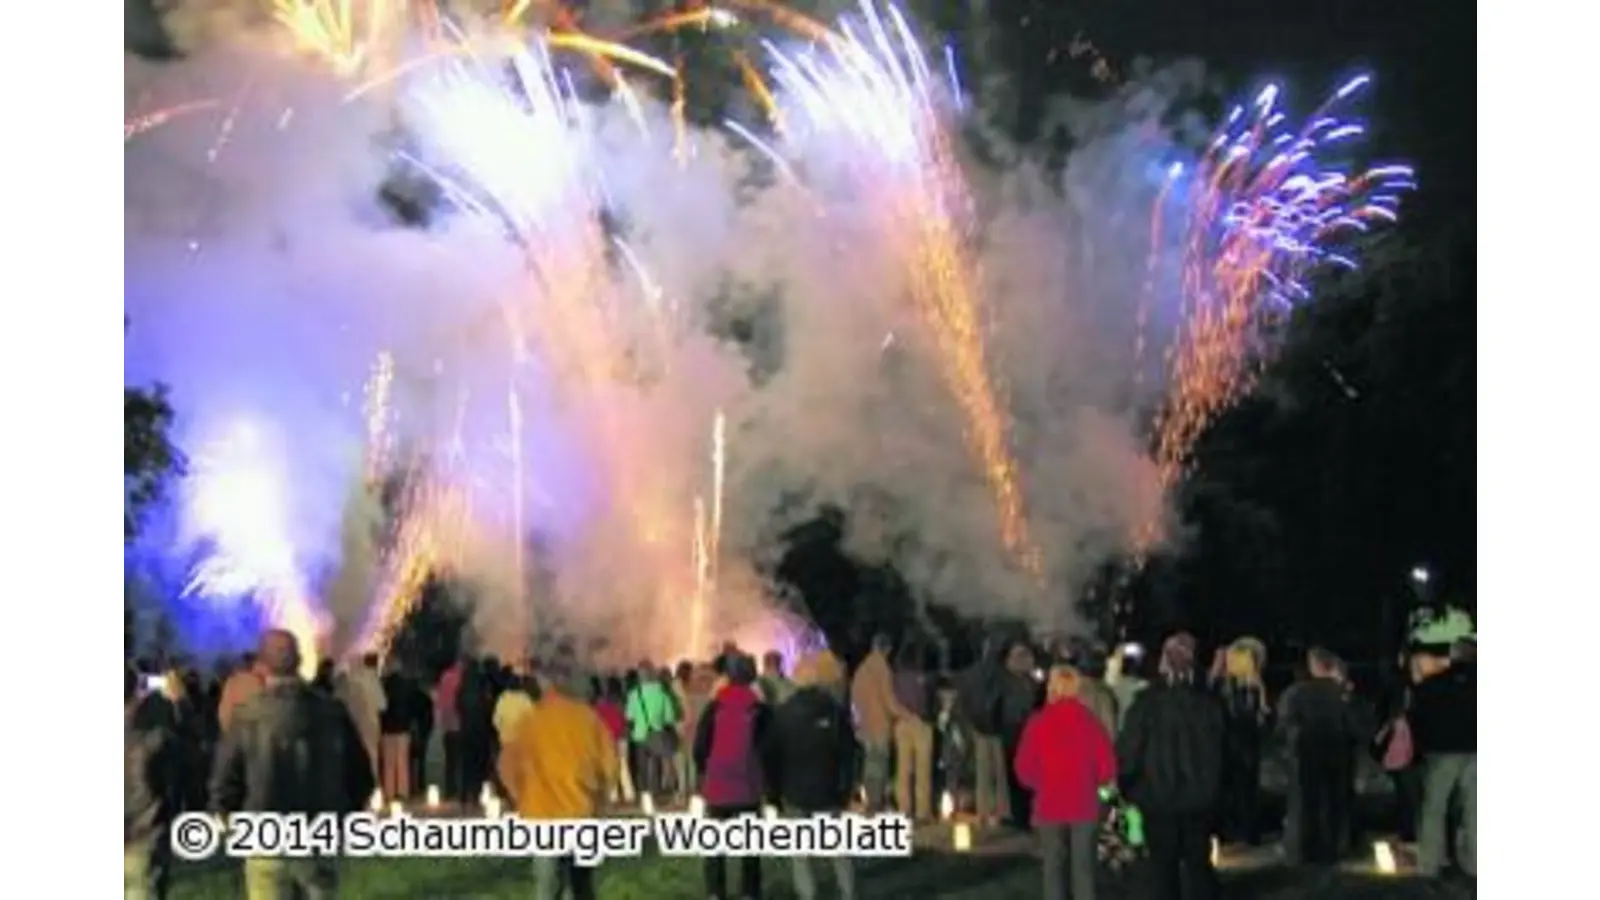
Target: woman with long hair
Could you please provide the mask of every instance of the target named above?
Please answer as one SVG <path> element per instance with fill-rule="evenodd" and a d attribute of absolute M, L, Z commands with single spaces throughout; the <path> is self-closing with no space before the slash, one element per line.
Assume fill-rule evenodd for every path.
<path fill-rule="evenodd" d="M 1221 831 L 1226 840 L 1256 845 L 1260 838 L 1260 814 L 1259 791 L 1262 751 L 1271 709 L 1267 691 L 1261 677 L 1266 655 L 1264 644 L 1253 638 L 1241 638 L 1218 652 L 1218 662 L 1213 671 L 1213 684 L 1222 700 L 1226 716 L 1226 750 L 1224 758 L 1224 805 Z"/>

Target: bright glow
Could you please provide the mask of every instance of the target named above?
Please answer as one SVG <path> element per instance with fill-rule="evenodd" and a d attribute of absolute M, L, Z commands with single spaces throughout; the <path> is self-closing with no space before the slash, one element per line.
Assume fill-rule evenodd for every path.
<path fill-rule="evenodd" d="M 954 815 L 955 809 L 955 802 L 952 794 L 948 790 L 942 794 L 940 805 L 940 810 L 941 818 L 948 820 Z"/>
<path fill-rule="evenodd" d="M 260 426 L 248 420 L 236 421 L 198 454 L 187 487 L 183 526 L 185 543 L 208 552 L 194 568 L 183 594 L 207 597 L 220 604 L 249 597 L 262 604 L 272 625 L 290 631 L 298 640 L 302 657 L 302 672 L 307 678 L 314 674 L 318 658 L 318 626 L 297 561 L 288 506 L 290 481 L 281 466 L 282 454 L 277 452 Z"/>
<path fill-rule="evenodd" d="M 969 852 L 972 848 L 973 842 L 972 829 L 970 823 L 964 822 L 958 822 L 952 828 L 952 847 L 957 852 Z"/>
<path fill-rule="evenodd" d="M 1391 845 L 1384 841 L 1378 841 L 1373 843 L 1374 864 L 1380 874 L 1389 875 L 1397 874 L 1398 869 L 1396 859 Z"/>
<path fill-rule="evenodd" d="M 1426 568 L 1421 566 L 1417 566 L 1412 569 L 1410 575 L 1412 581 L 1420 585 L 1429 583 L 1431 576 L 1430 572 Z"/>

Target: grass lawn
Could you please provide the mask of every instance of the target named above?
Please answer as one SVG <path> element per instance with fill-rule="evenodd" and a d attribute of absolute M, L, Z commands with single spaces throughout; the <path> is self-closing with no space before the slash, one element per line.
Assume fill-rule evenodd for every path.
<path fill-rule="evenodd" d="M 911 859 L 872 860 L 862 864 L 858 894 L 865 900 L 904 898 L 919 900 L 932 897 L 974 900 L 1017 900 L 1038 898 L 1040 888 L 1037 861 L 1027 855 L 963 855 L 921 850 Z M 341 897 L 362 900 L 492 900 L 528 897 L 531 886 L 528 863 L 522 860 L 400 859 L 347 861 L 342 869 Z M 1382 877 L 1349 872 L 1264 869 L 1223 874 L 1222 897 L 1270 900 L 1314 900 L 1318 898 L 1370 898 L 1464 900 L 1472 895 L 1466 886 L 1433 883 L 1405 877 Z M 607 862 L 598 875 L 598 893 L 602 900 L 700 900 L 705 897 L 698 860 L 648 857 Z M 219 864 L 179 870 L 173 884 L 173 900 L 241 897 L 236 871 Z M 766 900 L 793 898 L 787 861 L 769 861 L 764 868 Z M 829 896 L 830 873 L 817 866 L 825 897 Z M 1124 891 L 1105 891 L 1101 896 L 1124 897 Z"/>

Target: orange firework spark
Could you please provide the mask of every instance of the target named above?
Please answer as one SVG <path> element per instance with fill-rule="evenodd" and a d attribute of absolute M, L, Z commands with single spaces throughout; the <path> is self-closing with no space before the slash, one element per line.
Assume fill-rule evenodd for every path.
<path fill-rule="evenodd" d="M 291 34 L 299 50 L 320 58 L 342 76 L 351 76 L 373 64 L 405 23 L 406 0 L 272 0 L 272 15 Z"/>
<path fill-rule="evenodd" d="M 218 103 L 214 100 L 203 100 L 193 102 L 178 104 L 162 108 L 149 113 L 125 119 L 125 143 L 140 135 L 160 127 L 175 119 L 191 113 L 216 107 Z"/>
<path fill-rule="evenodd" d="M 886 166 L 887 171 L 871 173 L 863 180 L 886 193 L 880 207 L 888 212 L 891 224 L 885 229 L 905 251 L 914 301 L 921 319 L 933 336 L 942 375 L 964 418 L 968 444 L 981 465 L 995 502 L 1002 543 L 1021 566 L 1038 577 L 1043 564 L 1027 523 L 1016 463 L 1009 449 L 1008 422 L 990 374 L 981 322 L 979 276 L 967 245 L 972 225 L 972 202 L 949 138 L 935 118 L 927 65 L 898 10 L 888 8 L 894 37 L 872 4 L 862 4 L 870 34 L 864 42 L 851 33 L 827 34 L 824 46 L 829 58 L 798 63 L 780 54 L 777 73 L 792 98 L 818 126 L 845 129 L 874 148 L 861 158 Z"/>

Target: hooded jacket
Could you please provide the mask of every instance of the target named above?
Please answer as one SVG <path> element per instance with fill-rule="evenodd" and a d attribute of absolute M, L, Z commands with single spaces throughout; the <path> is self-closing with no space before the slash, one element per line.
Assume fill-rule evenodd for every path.
<path fill-rule="evenodd" d="M 730 807 L 754 806 L 760 803 L 766 787 L 760 750 L 766 745 L 771 710 L 749 684 L 729 684 L 721 689 L 702 714 L 697 725 L 693 748 L 693 759 L 700 774 L 702 794 L 707 806 Z"/>

